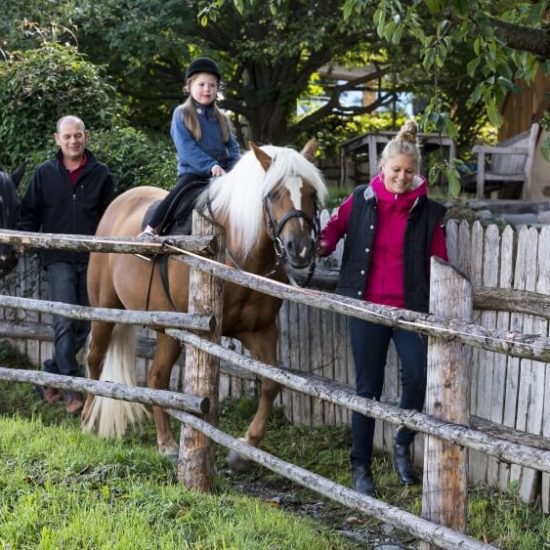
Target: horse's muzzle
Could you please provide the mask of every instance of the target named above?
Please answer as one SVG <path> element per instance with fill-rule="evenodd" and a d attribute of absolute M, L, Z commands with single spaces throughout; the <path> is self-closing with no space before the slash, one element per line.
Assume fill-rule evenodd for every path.
<path fill-rule="evenodd" d="M 303 269 L 308 268 L 315 259 L 315 242 L 310 238 L 294 238 L 285 243 L 285 250 L 287 255 L 288 263 L 295 269 Z"/>

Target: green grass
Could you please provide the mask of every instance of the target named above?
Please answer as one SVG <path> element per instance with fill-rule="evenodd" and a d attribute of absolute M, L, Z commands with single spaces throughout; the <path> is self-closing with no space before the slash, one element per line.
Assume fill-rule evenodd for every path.
<path fill-rule="evenodd" d="M 214 494 L 201 494 L 188 491 L 176 481 L 175 466 L 157 453 L 153 422 L 133 430 L 124 441 L 107 441 L 81 432 L 78 420 L 66 414 L 62 404 L 49 406 L 39 400 L 31 385 L 0 382 L 0 535 L 0 548 L 21 549 L 153 549 L 302 549 L 351 550 L 358 546 L 339 537 L 323 525 L 234 492 L 223 478 L 218 479 Z M 28 362 L 4 343 L 0 342 L 0 365 L 29 368 Z"/>
<path fill-rule="evenodd" d="M 218 549 L 235 548 L 310 549 L 340 549 L 355 548 L 352 544 L 340 539 L 320 525 L 285 513 L 259 501 L 227 492 L 208 495 L 188 491 L 174 481 L 174 466 L 158 454 L 153 446 L 137 446 L 122 442 L 105 441 L 83 433 L 71 423 L 64 426 L 48 426 L 39 418 L 30 419 L 2 416 L 0 423 L 0 544 L 6 548 L 29 548 L 52 549 L 64 548 L 147 549 Z"/>
<path fill-rule="evenodd" d="M 153 421 L 133 430 L 124 441 L 106 441 L 80 432 L 78 420 L 67 415 L 62 405 L 47 406 L 38 399 L 29 384 L 0 383 L 0 548 L 21 549 L 123 548 L 210 549 L 338 549 L 359 548 L 356 544 L 337 537 L 329 524 L 305 520 L 261 501 L 239 495 L 233 487 L 236 481 L 245 480 L 275 492 L 292 491 L 302 503 L 323 501 L 323 510 L 334 511 L 335 525 L 340 526 L 347 516 L 360 516 L 361 524 L 374 532 L 381 532 L 381 523 L 334 504 L 259 466 L 246 475 L 228 475 L 225 468 L 225 449 L 217 447 L 218 476 L 214 493 L 210 495 L 191 493 L 177 483 L 174 465 L 157 454 Z M 512 550 L 550 550 L 550 521 L 537 507 L 523 504 L 517 496 L 517 487 L 512 485 L 504 495 L 481 487 L 470 491 L 468 533 L 473 537 L 487 540 L 496 547 Z M 310 428 L 289 426 L 278 408 L 272 416 L 262 448 L 282 458 L 347 486 L 350 482 L 348 460 L 351 438 L 349 429 L 341 427 Z M 384 501 L 419 515 L 421 511 L 421 486 L 401 487 L 393 470 L 389 457 L 378 455 L 373 465 L 379 496 Z M 253 398 L 222 404 L 221 429 L 239 437 L 244 432 L 257 406 Z M 30 366 L 19 355 L 0 342 L 0 365 Z M 396 531 L 391 537 L 409 544 L 412 537 Z"/>

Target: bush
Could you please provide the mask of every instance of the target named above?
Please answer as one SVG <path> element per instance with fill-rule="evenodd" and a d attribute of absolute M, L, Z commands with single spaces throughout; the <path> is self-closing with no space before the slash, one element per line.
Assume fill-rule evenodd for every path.
<path fill-rule="evenodd" d="M 39 48 L 13 53 L 7 61 L 0 64 L 0 111 L 2 115 L 0 122 L 0 165 L 10 170 L 23 160 L 28 159 L 38 151 L 49 150 L 57 120 L 65 114 L 75 114 L 84 120 L 88 129 L 110 128 L 122 111 L 116 99 L 115 89 L 102 75 L 100 69 L 88 61 L 73 46 L 50 43 L 46 43 Z"/>
<path fill-rule="evenodd" d="M 107 163 L 113 174 L 117 194 L 130 188 L 140 185 L 150 185 L 160 187 L 168 190 L 172 188 L 176 180 L 176 157 L 172 144 L 167 140 L 154 140 L 141 131 L 130 127 L 116 127 L 111 130 L 98 132 L 91 135 L 89 147 L 100 161 Z"/>

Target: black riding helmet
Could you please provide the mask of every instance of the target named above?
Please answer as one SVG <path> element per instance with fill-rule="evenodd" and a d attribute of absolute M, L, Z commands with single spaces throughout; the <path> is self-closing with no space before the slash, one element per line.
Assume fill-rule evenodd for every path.
<path fill-rule="evenodd" d="M 190 64 L 186 72 L 185 79 L 186 81 L 195 74 L 200 73 L 209 73 L 214 75 L 220 82 L 221 76 L 217 64 L 211 59 L 207 57 L 200 57 L 193 60 Z"/>

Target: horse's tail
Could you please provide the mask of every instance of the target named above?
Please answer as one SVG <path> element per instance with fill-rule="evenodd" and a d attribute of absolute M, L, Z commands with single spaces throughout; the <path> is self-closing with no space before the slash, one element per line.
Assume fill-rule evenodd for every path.
<path fill-rule="evenodd" d="M 137 403 L 103 397 L 95 396 L 86 417 L 81 424 L 84 431 L 97 433 L 100 437 L 109 438 L 121 438 L 126 432 L 128 426 L 139 422 L 150 414 L 144 405 Z M 136 328 L 129 325 L 116 324 L 112 334 L 110 345 L 104 360 L 100 380 L 124 384 L 131 386 L 136 386 Z"/>

